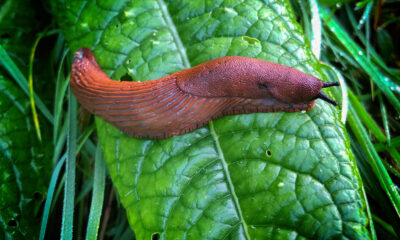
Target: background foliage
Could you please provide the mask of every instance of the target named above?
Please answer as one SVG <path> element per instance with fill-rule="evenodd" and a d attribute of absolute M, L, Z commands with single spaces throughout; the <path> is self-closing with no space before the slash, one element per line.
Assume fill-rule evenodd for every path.
<path fill-rule="evenodd" d="M 369 233 L 375 239 L 375 231 L 367 230 L 372 222 L 379 238 L 394 239 L 399 229 L 398 164 L 399 159 L 397 134 L 399 113 L 398 96 L 399 73 L 393 32 L 398 28 L 397 9 L 391 2 L 362 1 L 319 8 L 319 13 L 313 12 L 314 1 L 291 1 L 295 15 L 286 1 L 253 2 L 236 6 L 226 3 L 215 9 L 201 1 L 190 1 L 193 5 L 184 7 L 176 2 L 162 1 L 152 4 L 105 3 L 82 2 L 34 5 L 28 1 L 9 1 L 2 2 L 0 16 L 1 56 L 1 120 L 2 130 L 1 195 L 0 220 L 4 237 L 17 239 L 38 236 L 51 238 L 74 237 L 101 238 L 130 239 L 134 236 L 121 203 L 128 209 L 128 217 L 138 238 L 145 236 L 171 237 L 180 235 L 173 219 L 195 227 L 189 234 L 241 235 L 254 237 L 258 234 L 286 239 L 294 237 L 290 221 L 297 224 L 301 216 L 311 216 L 331 224 L 333 215 L 298 213 L 299 204 L 308 209 L 303 200 L 320 192 L 318 182 L 298 174 L 304 171 L 325 184 L 335 163 L 341 163 L 338 186 L 348 190 L 336 192 L 332 189 L 309 202 L 310 209 L 326 209 L 325 199 L 331 197 L 340 210 L 342 219 L 357 220 L 335 233 L 335 223 L 324 231 L 312 233 L 312 229 L 295 229 L 305 236 L 333 237 L 342 234 L 354 239 Z M 140 141 L 124 136 L 103 122 L 97 120 L 97 133 L 103 143 L 103 150 L 113 182 L 108 178 L 92 120 L 86 112 L 77 109 L 77 104 L 67 90 L 71 52 L 82 46 L 93 46 L 100 63 L 114 79 L 153 79 L 222 55 L 245 55 L 279 62 L 302 70 L 325 79 L 344 78 L 348 90 L 334 92 L 337 99 L 342 99 L 341 114 L 320 102 L 312 112 L 305 114 L 262 114 L 235 116 L 215 121 L 213 125 L 183 136 L 164 141 Z M 329 146 L 342 153 L 327 157 L 325 149 L 320 152 L 328 161 L 319 162 L 320 173 L 307 172 L 307 165 L 299 166 L 295 161 L 299 156 L 308 159 L 308 164 L 323 158 L 308 151 L 310 138 L 322 139 L 310 148 L 315 150 Z M 203 219 L 214 219 L 213 228 L 206 222 L 184 222 L 182 216 L 192 217 L 203 211 L 206 202 L 192 199 L 200 194 L 216 199 Z M 318 25 L 314 20 L 320 17 L 322 21 L 321 59 L 326 65 L 319 64 L 309 50 L 309 40 L 318 39 Z M 186 185 L 181 202 L 172 213 L 169 228 L 161 228 L 155 215 L 163 215 Z M 364 183 L 372 215 L 368 216 L 363 193 L 348 149 L 350 145 Z M 276 186 L 258 193 L 256 184 L 275 179 Z M 285 212 L 283 221 L 290 222 L 286 229 L 282 228 L 281 220 L 269 211 Z M 282 148 L 289 150 L 293 144 L 297 157 L 291 157 L 290 153 L 278 155 Z M 350 143 L 344 136 L 340 121 L 344 121 L 349 131 Z M 136 174 L 139 168 L 145 173 L 140 181 L 127 177 Z M 292 176 L 287 170 L 274 177 L 277 167 L 294 169 Z M 261 173 L 263 161 L 270 163 L 272 167 Z M 202 179 L 190 174 L 204 168 Z M 314 54 L 318 56 L 318 43 L 311 41 Z M 308 187 L 293 195 L 293 189 L 301 189 L 302 183 Z M 29 95 L 29 86 L 33 86 L 37 96 Z M 283 145 L 273 143 L 276 138 L 283 138 Z M 136 201 L 138 197 L 151 197 L 149 201 Z M 264 213 L 270 219 L 259 219 L 260 211 Z M 300 28 L 294 18 L 303 26 L 305 39 Z M 247 189 L 256 193 L 249 199 Z M 229 152 L 232 145 L 241 151 Z M 33 115 L 31 102 L 39 114 Z M 178 154 L 182 150 L 191 160 Z M 261 225 L 269 222 L 277 223 L 266 227 Z M 137 223 L 139 214 L 145 222 Z M 18 147 L 29 149 L 22 154 Z M 355 205 L 345 203 L 353 198 Z M 231 193 L 233 185 L 237 199 Z M 42 202 L 47 187 L 47 199 Z M 228 209 L 236 209 L 227 216 Z M 274 16 L 264 20 L 261 16 Z M 129 196 L 134 189 L 137 194 Z M 178 35 L 181 42 L 175 42 Z M 273 120 L 280 119 L 279 125 Z M 232 177 L 229 183 L 227 174 Z"/>

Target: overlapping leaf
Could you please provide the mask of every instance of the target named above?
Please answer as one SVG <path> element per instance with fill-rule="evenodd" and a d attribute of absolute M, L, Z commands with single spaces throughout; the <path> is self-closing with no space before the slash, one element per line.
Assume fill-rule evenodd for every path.
<path fill-rule="evenodd" d="M 157 234 L 163 239 L 293 239 L 322 238 L 365 239 L 370 235 L 366 212 L 366 205 L 360 181 L 337 110 L 323 102 L 317 101 L 316 108 L 306 113 L 278 113 L 241 115 L 221 118 L 206 126 L 185 135 L 157 141 L 135 139 L 126 135 L 97 118 L 98 132 L 111 175 L 138 239 L 148 239 Z M 319 63 L 311 53 L 287 1 L 282 0 L 270 1 L 251 0 L 245 1 L 212 1 L 200 0 L 184 1 L 145 0 L 139 1 L 66 1 L 56 5 L 59 22 L 72 49 L 86 46 L 92 48 L 101 66 L 113 79 L 130 78 L 142 81 L 154 79 L 217 57 L 232 55 L 240 55 L 263 59 L 287 65 L 321 78 L 326 78 L 319 70 Z"/>
<path fill-rule="evenodd" d="M 9 80 L 0 75 L 0 171 L 1 175 L 0 180 L 0 233 L 8 238 L 19 239 L 32 239 L 37 238 L 39 230 L 39 222 L 40 216 L 39 211 L 41 202 L 46 192 L 47 182 L 48 181 L 49 157 L 44 154 L 43 148 L 37 140 L 31 117 L 29 105 L 29 100 L 23 92 Z"/>

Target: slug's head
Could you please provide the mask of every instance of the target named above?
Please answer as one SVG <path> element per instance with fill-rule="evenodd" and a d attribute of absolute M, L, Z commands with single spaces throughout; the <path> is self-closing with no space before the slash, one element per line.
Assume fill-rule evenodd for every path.
<path fill-rule="evenodd" d="M 195 96 L 208 97 L 236 97 L 247 99 L 253 103 L 256 108 L 275 109 L 282 109 L 285 111 L 309 110 L 314 106 L 316 97 L 322 99 L 334 105 L 338 104 L 320 90 L 325 87 L 340 85 L 337 83 L 325 83 L 312 76 L 290 67 L 283 65 L 258 59 L 238 56 L 229 56 L 215 59 L 199 65 L 195 67 L 181 71 L 177 76 L 177 82 L 180 89 Z"/>
<path fill-rule="evenodd" d="M 272 97 L 280 102 L 288 104 L 303 103 L 307 103 L 313 101 L 318 98 L 328 102 L 336 106 L 337 102 L 329 98 L 327 95 L 322 92 L 322 88 L 333 86 L 339 86 L 339 82 L 323 82 L 316 78 L 310 75 L 301 72 L 294 69 L 290 69 L 284 74 L 279 77 L 281 77 L 280 81 L 272 81 L 268 75 L 265 79 L 262 79 L 259 83 L 259 87 L 267 91 Z"/>

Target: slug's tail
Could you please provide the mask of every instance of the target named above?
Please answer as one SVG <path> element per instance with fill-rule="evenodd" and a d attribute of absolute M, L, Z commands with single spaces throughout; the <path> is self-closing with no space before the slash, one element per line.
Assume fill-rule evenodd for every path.
<path fill-rule="evenodd" d="M 197 113 L 204 114 L 203 118 L 207 119 L 209 111 L 201 112 L 202 106 L 210 106 L 206 100 L 200 101 L 182 92 L 176 85 L 176 79 L 172 76 L 162 78 L 157 80 L 141 82 L 119 81 L 111 80 L 102 70 L 90 50 L 86 48 L 82 48 L 76 52 L 72 67 L 70 83 L 71 90 L 81 105 L 90 112 L 101 118 L 126 133 L 134 137 L 159 139 L 160 138 L 165 138 L 175 135 L 182 134 L 197 127 L 197 123 L 191 124 L 190 119 L 202 119 Z M 213 103 L 211 109 L 222 106 Z M 198 122 L 198 124 L 205 124 L 206 122 Z M 197 105 L 197 109 L 190 108 Z"/>
<path fill-rule="evenodd" d="M 74 55 L 74 60 L 72 66 L 71 76 L 70 81 L 70 87 L 75 96 L 82 105 L 88 110 L 95 114 L 96 106 L 100 104 L 107 99 L 109 95 L 112 95 L 120 90 L 119 86 L 119 82 L 113 81 L 103 72 L 90 49 L 86 48 L 80 48 Z M 108 92 L 104 91 L 105 89 L 110 91 Z"/>
<path fill-rule="evenodd" d="M 92 52 L 89 48 L 84 47 L 82 48 L 81 48 L 77 51 L 74 54 L 74 62 L 79 62 L 84 60 L 85 59 L 89 60 L 91 63 L 97 67 L 100 67 L 95 59 L 95 58 Z"/>
<path fill-rule="evenodd" d="M 102 71 L 94 56 L 92 52 L 89 48 L 80 48 L 74 55 L 74 60 L 72 66 L 71 85 L 76 81 L 82 81 L 87 84 L 88 84 L 105 80 L 110 80 L 106 74 Z M 89 76 L 91 77 L 84 77 Z"/>

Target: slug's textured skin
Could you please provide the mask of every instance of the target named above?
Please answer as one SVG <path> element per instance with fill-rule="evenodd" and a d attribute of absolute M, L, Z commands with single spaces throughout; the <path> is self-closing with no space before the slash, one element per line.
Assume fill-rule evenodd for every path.
<path fill-rule="evenodd" d="M 75 57 L 72 67 L 70 86 L 72 91 L 83 107 L 133 137 L 144 138 L 161 139 L 186 133 L 202 126 L 214 119 L 227 115 L 260 112 L 275 112 L 279 111 L 292 112 L 312 109 L 316 98 L 327 98 L 321 91 L 321 87 L 326 87 L 321 81 L 314 77 L 283 65 L 246 57 L 224 57 L 212 60 L 189 69 L 185 69 L 157 80 L 138 82 L 115 81 L 110 79 L 101 69 L 90 50 L 85 47 L 75 53 Z M 329 99 L 323 99 L 328 101 L 335 102 Z"/>

